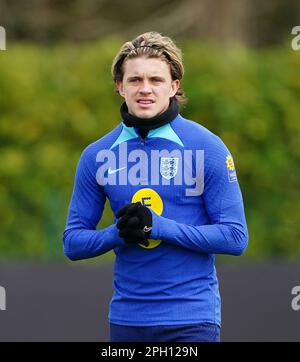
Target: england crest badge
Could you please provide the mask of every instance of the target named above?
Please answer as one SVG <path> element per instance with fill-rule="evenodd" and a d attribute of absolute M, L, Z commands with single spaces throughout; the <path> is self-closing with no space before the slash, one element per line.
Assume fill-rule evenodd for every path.
<path fill-rule="evenodd" d="M 168 180 L 175 177 L 178 171 L 178 166 L 179 158 L 162 157 L 160 163 L 160 173 L 162 177 Z"/>

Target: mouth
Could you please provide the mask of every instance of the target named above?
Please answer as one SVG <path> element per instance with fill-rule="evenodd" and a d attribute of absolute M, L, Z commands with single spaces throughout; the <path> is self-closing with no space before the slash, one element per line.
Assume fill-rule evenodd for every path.
<path fill-rule="evenodd" d="M 142 104 L 150 104 L 154 103 L 154 100 L 150 99 L 139 99 L 138 98 L 137 103 Z"/>
<path fill-rule="evenodd" d="M 138 99 L 137 101 L 138 105 L 142 108 L 149 108 L 151 105 L 155 103 L 154 100 L 150 99 Z"/>

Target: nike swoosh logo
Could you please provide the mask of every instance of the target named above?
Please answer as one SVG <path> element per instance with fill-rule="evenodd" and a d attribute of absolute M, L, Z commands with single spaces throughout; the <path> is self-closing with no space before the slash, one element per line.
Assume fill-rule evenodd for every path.
<path fill-rule="evenodd" d="M 108 174 L 113 174 L 126 168 L 126 167 L 127 166 L 116 169 L 111 169 L 111 167 L 109 167 L 108 172 Z"/>
<path fill-rule="evenodd" d="M 143 231 L 146 233 L 152 230 L 152 227 L 150 227 L 144 226 Z"/>

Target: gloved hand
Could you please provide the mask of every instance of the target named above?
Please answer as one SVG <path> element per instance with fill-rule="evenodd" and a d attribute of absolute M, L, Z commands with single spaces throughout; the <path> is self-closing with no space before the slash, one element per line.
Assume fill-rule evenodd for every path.
<path fill-rule="evenodd" d="M 124 238 L 125 242 L 130 243 L 140 243 L 148 246 L 149 244 L 147 239 L 150 235 L 152 227 L 152 215 L 150 210 L 139 202 L 129 204 L 117 211 L 116 216 L 119 219 L 116 225 L 119 230 L 119 236 Z"/>

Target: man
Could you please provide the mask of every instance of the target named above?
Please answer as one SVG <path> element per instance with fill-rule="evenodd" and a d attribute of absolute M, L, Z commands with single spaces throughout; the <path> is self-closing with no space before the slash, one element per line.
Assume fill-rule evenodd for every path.
<path fill-rule="evenodd" d="M 155 32 L 150 32 L 141 35 L 132 41 L 124 44 L 113 62 L 112 71 L 117 91 L 125 100 L 121 107 L 122 122 L 111 132 L 87 147 L 82 154 L 77 168 L 74 188 L 64 235 L 64 252 L 72 260 L 95 257 L 113 249 L 116 255 L 114 277 L 114 290 L 109 313 L 111 341 L 191 342 L 220 340 L 220 298 L 213 254 L 241 255 L 247 246 L 248 236 L 241 194 L 232 157 L 221 140 L 201 125 L 183 118 L 179 113 L 179 104 L 184 101 L 184 94 L 179 84 L 184 72 L 180 51 L 171 39 Z M 107 197 L 115 216 L 115 224 L 97 231 L 96 226 L 100 220 Z"/>

